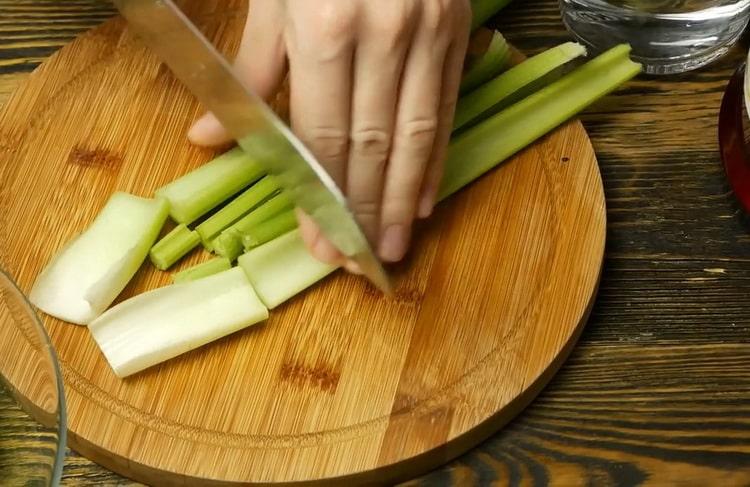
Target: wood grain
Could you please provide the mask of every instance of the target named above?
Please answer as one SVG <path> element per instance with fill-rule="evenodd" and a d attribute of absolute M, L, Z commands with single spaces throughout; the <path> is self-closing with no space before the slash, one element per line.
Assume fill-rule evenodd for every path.
<path fill-rule="evenodd" d="M 750 248 L 747 244 L 750 227 L 736 205 L 723 177 L 716 139 L 716 119 L 722 92 L 733 70 L 744 60 L 747 48 L 744 42 L 718 63 L 697 72 L 669 78 L 641 78 L 590 108 L 582 118 L 595 146 L 604 180 L 608 215 L 607 253 L 599 293 L 589 323 L 571 358 L 535 402 L 499 434 L 458 459 L 409 485 L 561 485 L 565 486 L 652 485 L 750 485 L 747 453 L 715 439 L 750 444 L 747 419 L 750 415 L 750 375 L 746 372 L 750 330 Z M 514 3 L 496 22 L 506 36 L 529 54 L 570 39 L 560 23 L 556 0 L 528 0 Z M 138 485 L 69 450 L 63 480 L 63 485 Z M 44 39 L 46 26 L 79 25 L 76 16 L 53 22 L 38 14 L 58 8 L 59 0 L 34 1 L 0 0 L 0 18 L 9 4 L 34 13 L 40 18 L 29 39 Z M 0 104 L 26 73 L 0 74 Z M 93 5 L 103 17 L 112 13 L 108 2 L 93 0 L 79 11 L 82 19 Z M 691 448 L 667 439 L 692 435 L 698 439 Z M 21 46 L 8 51 L 9 58 L 27 55 Z M 559 425 L 562 419 L 576 425 L 581 435 Z M 22 21 L 3 28 L 30 29 Z M 9 430 L 5 424 L 0 427 L 0 437 Z M 532 429 L 547 431 L 546 435 L 532 434 Z"/>
<path fill-rule="evenodd" d="M 274 312 L 270 321 L 123 381 L 113 375 L 86 329 L 45 317 L 45 323 L 60 357 L 67 391 L 70 444 L 85 455 L 128 476 L 150 482 L 175 483 L 197 479 L 215 482 L 387 481 L 411 476 L 459 455 L 504 425 L 536 395 L 570 351 L 589 312 L 603 260 L 605 228 L 603 188 L 592 148 L 580 123 L 571 122 L 446 202 L 417 233 L 414 255 L 392 270 L 396 286 L 395 299 L 386 299 L 357 278 L 340 274 Z M 215 153 L 189 145 L 184 134 L 200 108 L 173 76 L 117 20 L 108 22 L 67 46 L 30 75 L 0 114 L 0 262 L 26 292 L 52 254 L 87 224 L 114 189 L 144 195 L 211 158 Z M 246 5 L 228 1 L 191 3 L 188 12 L 215 43 L 231 55 L 238 43 Z M 169 276 L 145 265 L 121 298 L 168 283 Z M 34 386 L 20 360 L 4 372 L 22 393 Z"/>

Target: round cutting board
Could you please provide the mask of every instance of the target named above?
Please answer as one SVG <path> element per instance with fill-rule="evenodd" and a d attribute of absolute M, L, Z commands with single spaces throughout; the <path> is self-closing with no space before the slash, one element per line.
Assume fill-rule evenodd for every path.
<path fill-rule="evenodd" d="M 605 244 L 605 200 L 594 152 L 579 121 L 566 124 L 441 204 L 432 218 L 418 226 L 411 256 L 391 270 L 397 290 L 392 300 L 379 295 L 361 279 L 339 272 L 276 310 L 267 321 L 124 380 L 116 379 L 86 328 L 42 316 L 61 361 L 68 403 L 70 445 L 90 458 L 128 477 L 159 484 L 201 480 L 232 483 L 276 483 L 301 481 L 388 482 L 417 475 L 469 449 L 501 427 L 533 399 L 568 354 L 586 320 L 597 286 Z M 184 135 L 201 108 L 173 76 L 117 19 L 100 26 L 58 52 L 33 73 L 0 113 L 0 263 L 26 293 L 49 258 L 88 223 L 115 189 L 145 195 L 214 157 L 215 152 L 191 146 Z M 228 57 L 235 53 L 244 20 L 244 3 L 190 2 L 188 14 Z M 169 283 L 169 277 L 146 262 L 121 298 Z M 1 372 L 31 401 L 35 401 L 33 381 L 24 380 L 25 355 Z M 207 258 L 199 250 L 177 269 Z"/>

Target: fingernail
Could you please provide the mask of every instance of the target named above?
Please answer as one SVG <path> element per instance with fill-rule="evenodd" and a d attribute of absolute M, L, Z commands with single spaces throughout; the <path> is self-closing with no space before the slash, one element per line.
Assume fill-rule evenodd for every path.
<path fill-rule="evenodd" d="M 194 123 L 188 132 L 188 138 L 192 140 L 201 140 L 211 136 L 212 134 L 222 130 L 222 126 L 213 114 L 209 113 L 206 113 Z"/>
<path fill-rule="evenodd" d="M 434 207 L 434 198 L 431 192 L 426 194 L 421 198 L 418 209 L 417 214 L 418 217 L 423 219 L 428 217 L 432 214 Z"/>
<path fill-rule="evenodd" d="M 379 249 L 379 254 L 383 260 L 394 262 L 401 260 L 405 256 L 409 238 L 409 230 L 405 225 L 395 224 L 388 227 L 382 236 Z"/>
<path fill-rule="evenodd" d="M 363 272 L 360 267 L 356 262 L 349 260 L 345 263 L 345 268 L 350 272 L 354 274 L 361 275 Z"/>

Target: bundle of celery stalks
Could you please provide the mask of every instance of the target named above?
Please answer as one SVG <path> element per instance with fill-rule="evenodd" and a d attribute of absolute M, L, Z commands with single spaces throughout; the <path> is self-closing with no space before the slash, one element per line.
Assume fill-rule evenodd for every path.
<path fill-rule="evenodd" d="M 265 174 L 260 163 L 237 147 L 157 190 L 151 199 L 120 192 L 114 193 L 88 228 L 62 249 L 39 275 L 29 295 L 31 302 L 45 313 L 71 323 L 86 325 L 117 376 L 125 377 L 267 319 L 270 311 L 335 271 L 336 267 L 319 262 L 309 254 L 300 237 L 292 202 L 271 175 Z M 443 200 L 572 117 L 641 72 L 641 66 L 629 60 L 630 47 L 623 44 L 577 66 L 571 62 L 587 54 L 580 44 L 566 43 L 511 66 L 511 50 L 502 35 L 495 31 L 484 53 L 466 68 L 438 200 Z M 159 270 L 166 270 L 200 245 L 216 255 L 202 264 L 172 275 L 174 283 L 111 305 L 148 257 Z M 474 0 L 474 27 L 478 26 L 507 4 L 509 0 Z M 156 242 L 170 216 L 177 226 Z M 554 75 L 571 66 L 567 73 Z"/>

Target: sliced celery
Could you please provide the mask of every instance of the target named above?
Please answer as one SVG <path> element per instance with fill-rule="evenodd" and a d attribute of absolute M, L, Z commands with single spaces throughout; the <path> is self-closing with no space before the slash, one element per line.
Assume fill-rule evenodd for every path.
<path fill-rule="evenodd" d="M 216 257 L 200 264 L 198 264 L 173 275 L 172 279 L 174 283 L 188 282 L 212 275 L 232 268 L 230 260 L 222 257 Z"/>
<path fill-rule="evenodd" d="M 272 176 L 266 176 L 255 183 L 217 212 L 196 227 L 196 231 L 204 243 L 210 242 L 225 229 L 235 223 L 246 214 L 250 212 L 280 188 L 278 184 Z"/>
<path fill-rule="evenodd" d="M 512 0 L 471 0 L 472 12 L 472 24 L 471 26 L 472 32 L 478 28 L 488 20 L 509 4 Z"/>
<path fill-rule="evenodd" d="M 91 323 L 89 327 L 97 344 L 118 377 L 126 377 L 264 320 L 268 318 L 268 309 L 263 305 L 241 269 L 235 268 L 200 279 L 162 287 L 126 300 L 113 307 Z"/>
<path fill-rule="evenodd" d="M 261 223 L 243 235 L 242 240 L 243 246 L 245 250 L 249 250 L 265 243 L 297 227 L 297 219 L 293 210 L 288 210 Z"/>
<path fill-rule="evenodd" d="M 177 226 L 154 245 L 149 252 L 150 259 L 155 266 L 161 270 L 166 270 L 198 245 L 201 240 L 196 232 L 190 230 L 184 223 Z"/>
<path fill-rule="evenodd" d="M 510 49 L 504 37 L 499 32 L 493 31 L 492 37 L 485 53 L 475 61 L 464 75 L 462 79 L 459 93 L 463 95 L 497 76 L 503 71 L 510 61 Z"/>
<path fill-rule="evenodd" d="M 209 162 L 161 188 L 156 191 L 156 195 L 167 199 L 170 204 L 170 214 L 175 221 L 179 223 L 190 224 L 262 176 L 263 171 L 260 165 L 239 148 L 234 148 Z"/>
<path fill-rule="evenodd" d="M 106 310 L 125 287 L 144 261 L 167 218 L 169 209 L 167 200 L 142 198 L 121 192 L 115 192 L 89 226 L 57 253 L 37 278 L 29 294 L 30 302 L 46 313 L 71 323 L 87 324 Z"/>
<path fill-rule="evenodd" d="M 629 60 L 630 45 L 619 45 L 598 56 L 557 81 L 466 131 L 451 141 L 445 163 L 445 171 L 438 197 L 443 199 L 477 178 L 487 171 L 555 128 L 601 97 L 612 91 L 641 72 L 641 65 Z"/>
<path fill-rule="evenodd" d="M 454 131 L 462 128 L 484 116 L 513 103 L 530 91 L 534 91 L 534 83 L 576 58 L 586 54 L 586 48 L 578 43 L 568 42 L 545 51 L 526 60 L 460 98 L 457 104 L 454 119 Z"/>
<path fill-rule="evenodd" d="M 300 235 L 299 229 L 295 229 L 242 255 L 238 260 L 238 264 L 244 271 L 262 301 L 271 310 L 336 270 L 336 266 L 323 263 L 311 256 L 306 247 Z"/>
<path fill-rule="evenodd" d="M 217 254 L 228 258 L 233 261 L 243 252 L 242 236 L 253 229 L 261 223 L 281 213 L 294 207 L 292 202 L 286 193 L 282 192 L 277 194 L 249 213 L 233 225 L 226 229 L 215 239 L 211 242 L 211 246 Z"/>

